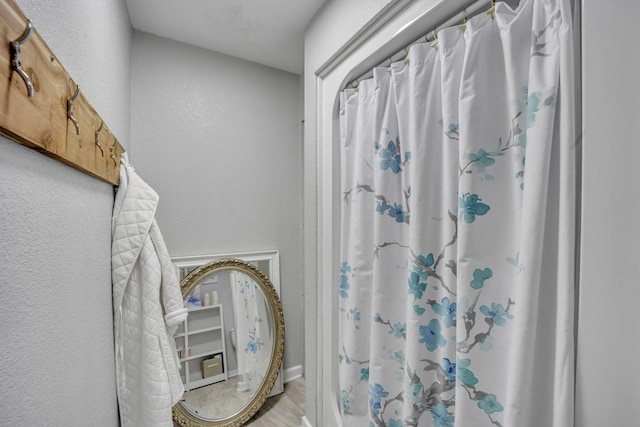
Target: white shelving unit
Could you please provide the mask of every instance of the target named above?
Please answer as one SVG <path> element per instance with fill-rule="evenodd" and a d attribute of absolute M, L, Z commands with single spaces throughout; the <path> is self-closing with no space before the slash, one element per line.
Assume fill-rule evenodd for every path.
<path fill-rule="evenodd" d="M 189 314 L 187 319 L 180 327 L 175 335 L 177 349 L 185 349 L 185 355 L 179 359 L 182 366 L 181 375 L 186 391 L 228 379 L 227 361 L 224 334 L 224 327 L 223 308 L 220 304 L 200 307 L 189 308 Z M 218 355 L 222 355 L 223 370 L 222 374 L 204 378 L 200 362 Z"/>

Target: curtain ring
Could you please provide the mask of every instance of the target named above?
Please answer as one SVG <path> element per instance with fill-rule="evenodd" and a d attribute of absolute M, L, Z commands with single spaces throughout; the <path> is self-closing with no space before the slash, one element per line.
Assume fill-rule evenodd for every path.
<path fill-rule="evenodd" d="M 438 47 L 438 40 L 436 31 L 435 28 L 432 32 L 433 40 L 431 44 L 429 45 L 433 48 L 437 49 Z"/>
<path fill-rule="evenodd" d="M 463 24 L 459 27 L 462 32 L 466 31 L 467 25 L 467 13 L 466 8 L 462 10 Z"/>
<path fill-rule="evenodd" d="M 495 17 L 496 2 L 495 0 L 491 0 L 491 5 L 490 9 L 486 12 L 487 14 L 487 15 L 491 16 L 492 19 L 496 18 Z"/>

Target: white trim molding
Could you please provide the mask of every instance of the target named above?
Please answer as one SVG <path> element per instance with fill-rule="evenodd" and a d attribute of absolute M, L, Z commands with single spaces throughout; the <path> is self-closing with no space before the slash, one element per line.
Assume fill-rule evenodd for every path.
<path fill-rule="evenodd" d="M 309 421 L 306 416 L 303 416 L 301 420 L 301 427 L 313 427 L 311 423 Z"/>
<path fill-rule="evenodd" d="M 285 384 L 303 377 L 303 369 L 302 365 L 297 365 L 283 370 L 283 380 Z"/>

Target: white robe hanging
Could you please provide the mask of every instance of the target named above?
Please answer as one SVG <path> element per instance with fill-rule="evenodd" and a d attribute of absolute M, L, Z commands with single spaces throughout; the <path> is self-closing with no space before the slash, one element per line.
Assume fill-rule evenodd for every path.
<path fill-rule="evenodd" d="M 154 218 L 159 196 L 135 172 L 124 155 L 120 172 L 120 184 L 115 202 L 112 224 L 112 270 L 117 391 L 122 427 L 172 426 L 171 408 L 182 396 L 184 389 L 179 372 L 179 366 L 173 336 L 178 326 L 187 316 L 177 278 L 164 241 Z"/>

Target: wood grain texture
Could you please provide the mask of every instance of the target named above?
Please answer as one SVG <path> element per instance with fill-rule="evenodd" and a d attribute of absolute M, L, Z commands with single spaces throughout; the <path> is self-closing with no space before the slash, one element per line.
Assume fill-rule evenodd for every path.
<path fill-rule="evenodd" d="M 67 102 L 75 93 L 77 86 L 34 27 L 30 36 L 21 46 L 22 68 L 29 76 L 33 84 L 34 92 L 32 97 L 28 97 L 28 89 L 20 75 L 11 68 L 10 43 L 20 37 L 27 26 L 27 18 L 13 0 L 0 0 L 0 78 L 0 133 L 15 141 L 95 177 L 114 185 L 119 184 L 119 166 L 120 156 L 124 150 L 110 132 L 105 132 L 104 139 L 109 141 L 104 154 L 95 143 L 95 132 L 103 121 L 81 92 L 74 102 L 74 114 L 80 125 L 80 135 L 77 135 L 75 125 L 67 117 Z M 113 152 L 116 158 L 116 162 L 109 156 Z"/>

